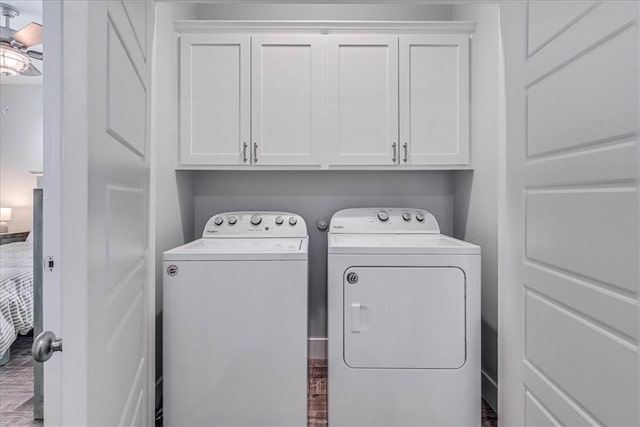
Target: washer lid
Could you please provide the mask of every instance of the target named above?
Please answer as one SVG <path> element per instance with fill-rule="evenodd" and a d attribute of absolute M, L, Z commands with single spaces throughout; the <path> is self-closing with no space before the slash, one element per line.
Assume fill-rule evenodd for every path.
<path fill-rule="evenodd" d="M 479 246 L 440 234 L 340 234 L 330 233 L 328 239 L 328 253 L 342 254 L 480 254 L 481 250 Z"/>
<path fill-rule="evenodd" d="M 423 209 L 403 208 L 383 208 L 360 208 L 346 209 L 336 212 L 331 219 L 330 228 L 330 233 L 352 234 L 356 233 L 375 234 L 439 234 L 440 230 L 436 219 L 431 213 Z"/>
<path fill-rule="evenodd" d="M 202 238 L 165 252 L 163 256 L 163 261 L 180 260 L 206 261 L 211 260 L 307 260 L 308 237 L 302 238 Z"/>

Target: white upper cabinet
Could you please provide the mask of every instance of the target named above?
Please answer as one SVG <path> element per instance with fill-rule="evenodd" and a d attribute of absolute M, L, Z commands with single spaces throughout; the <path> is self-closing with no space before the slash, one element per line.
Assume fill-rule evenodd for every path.
<path fill-rule="evenodd" d="M 469 39 L 466 35 L 403 35 L 399 36 L 400 104 L 400 124 L 401 164 L 412 165 L 464 165 L 469 163 Z"/>
<path fill-rule="evenodd" d="M 457 169 L 469 167 L 469 36 L 476 24 L 467 22 L 381 23 L 364 22 L 346 23 L 305 21 L 295 22 L 260 22 L 175 21 L 180 43 L 179 69 L 180 131 L 178 167 L 188 169 L 240 169 L 253 168 L 276 169 Z"/>
<path fill-rule="evenodd" d="M 319 35 L 289 34 L 281 35 L 266 34 L 252 36 L 252 95 L 251 99 L 252 125 L 252 163 L 256 165 L 321 165 L 320 153 L 324 144 L 326 127 L 323 123 L 323 116 L 326 37 Z"/>
<path fill-rule="evenodd" d="M 391 35 L 375 35 L 329 35 L 329 79 L 329 141 L 331 165 L 396 165 L 398 160 L 398 37 Z"/>
<path fill-rule="evenodd" d="M 250 143 L 250 35 L 183 34 L 180 39 L 180 164 L 185 165 L 239 165 L 244 163 L 243 152 L 243 143 Z"/>

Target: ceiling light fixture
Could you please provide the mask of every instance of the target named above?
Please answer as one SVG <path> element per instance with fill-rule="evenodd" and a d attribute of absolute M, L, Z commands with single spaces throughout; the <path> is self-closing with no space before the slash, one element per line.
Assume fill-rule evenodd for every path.
<path fill-rule="evenodd" d="M 0 75 L 16 76 L 28 69 L 31 62 L 29 57 L 14 47 L 6 43 L 0 43 Z"/>

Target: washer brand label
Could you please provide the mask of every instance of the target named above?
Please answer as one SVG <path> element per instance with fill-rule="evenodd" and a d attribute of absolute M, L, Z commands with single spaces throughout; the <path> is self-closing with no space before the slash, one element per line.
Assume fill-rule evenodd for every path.
<path fill-rule="evenodd" d="M 177 275 L 178 271 L 178 267 L 175 265 L 171 265 L 167 267 L 167 274 L 172 277 Z"/>

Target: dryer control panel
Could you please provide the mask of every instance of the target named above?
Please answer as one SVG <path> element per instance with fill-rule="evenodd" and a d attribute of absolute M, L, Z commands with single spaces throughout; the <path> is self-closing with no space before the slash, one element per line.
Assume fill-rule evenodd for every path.
<path fill-rule="evenodd" d="M 218 238 L 231 237 L 235 238 L 244 237 L 250 238 L 287 237 L 307 237 L 307 231 L 306 224 L 303 218 L 297 214 L 285 212 L 254 212 L 244 211 L 242 212 L 228 212 L 216 214 L 209 219 L 203 231 L 203 238 Z"/>
<path fill-rule="evenodd" d="M 436 219 L 430 212 L 421 209 L 407 208 L 381 208 L 359 208 L 347 209 L 336 212 L 331 219 L 330 233 L 353 234 L 375 234 L 379 233 L 392 234 L 439 234 L 440 230 Z"/>

